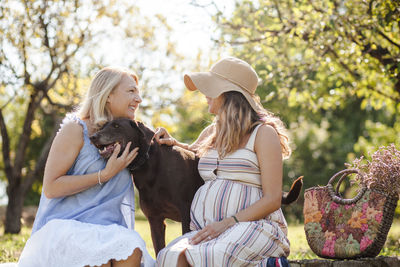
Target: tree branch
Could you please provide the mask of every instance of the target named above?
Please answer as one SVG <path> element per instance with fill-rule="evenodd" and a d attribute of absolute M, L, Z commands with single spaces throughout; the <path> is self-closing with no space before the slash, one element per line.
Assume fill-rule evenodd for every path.
<path fill-rule="evenodd" d="M 3 115 L 3 111 L 4 110 L 0 109 L 0 129 L 2 140 L 2 148 L 3 160 L 5 168 L 5 173 L 9 183 L 11 182 L 10 180 L 12 176 L 12 170 L 13 168 L 10 157 L 10 142 L 9 137 Z"/>
<path fill-rule="evenodd" d="M 356 80 L 360 80 L 361 79 L 361 75 L 355 71 L 351 70 L 349 66 L 340 60 L 340 58 L 333 49 L 329 48 L 327 49 L 329 50 L 328 52 L 334 56 L 340 65 L 350 73 Z M 374 91 L 381 95 L 398 103 L 400 102 L 400 95 L 396 96 L 387 94 L 388 93 L 383 92 L 377 88 L 374 88 L 368 85 L 367 88 L 372 91 Z"/>
<path fill-rule="evenodd" d="M 279 30 L 272 30 L 264 29 L 261 31 L 258 32 L 263 33 L 269 33 L 274 36 L 276 36 L 280 33 L 283 32 L 287 32 L 287 30 L 285 30 L 286 26 L 285 25 Z M 249 28 L 243 25 L 235 25 L 229 22 L 226 22 L 221 24 L 223 26 L 228 26 L 230 29 L 235 30 L 240 30 L 242 28 Z M 293 27 L 289 28 L 290 29 Z"/>
<path fill-rule="evenodd" d="M 22 23 L 21 26 L 20 30 L 20 34 L 22 42 L 22 60 L 23 66 L 24 72 L 23 70 L 25 83 L 27 85 L 31 84 L 30 77 L 30 75 L 27 69 L 27 59 L 28 61 L 26 54 L 26 46 L 25 31 L 26 27 L 25 23 Z"/>
<path fill-rule="evenodd" d="M 0 46 L 2 53 L 3 56 L 5 60 L 3 61 L 6 61 L 1 63 L 2 65 L 7 67 L 14 75 L 15 78 L 18 79 L 22 78 L 22 76 L 18 75 L 15 69 L 12 65 L 5 52 L 4 51 L 3 47 L 1 46 Z"/>
<path fill-rule="evenodd" d="M 49 96 L 46 91 L 45 96 L 46 100 L 47 99 L 50 104 L 50 105 L 67 110 L 68 112 L 71 108 L 71 106 L 70 105 L 66 105 L 59 103 L 54 102 Z"/>
<path fill-rule="evenodd" d="M 327 49 L 330 54 L 334 56 L 339 64 L 346 70 L 357 80 L 359 80 L 361 77 L 361 75 L 355 71 L 354 71 L 346 64 L 341 60 L 340 59 L 339 55 L 337 54 L 335 50 L 328 46 L 328 48 Z"/>
<path fill-rule="evenodd" d="M 245 44 L 254 43 L 260 42 L 267 39 L 267 37 L 259 37 L 261 38 L 250 39 L 243 41 L 228 41 L 226 42 L 230 44 L 231 45 L 241 45 Z M 220 43 L 220 41 L 216 39 L 213 39 L 214 42 L 219 43 Z"/>
<path fill-rule="evenodd" d="M 400 48 L 400 44 L 399 44 L 395 42 L 391 39 L 384 33 L 379 29 L 377 27 L 377 32 L 384 38 L 388 41 L 395 46 L 398 46 L 396 47 Z"/>
<path fill-rule="evenodd" d="M 17 94 L 16 95 L 16 91 L 14 91 L 14 95 L 11 97 L 10 98 L 4 105 L 0 107 L 0 110 L 2 110 L 10 103 L 11 103 L 12 100 L 14 100 Z"/>
<path fill-rule="evenodd" d="M 43 17 L 42 18 L 43 13 L 39 15 L 39 17 L 40 25 L 44 33 L 43 44 L 48 50 L 50 55 L 50 59 L 53 67 L 55 65 L 55 61 L 54 60 L 55 54 L 50 44 L 48 33 L 48 24 L 45 23 Z"/>
<path fill-rule="evenodd" d="M 50 43 L 48 33 L 48 24 L 45 23 L 43 18 L 42 16 L 44 12 L 43 9 L 41 9 L 42 13 L 39 17 L 40 25 L 44 33 L 43 39 L 43 43 L 45 47 L 47 47 L 48 53 L 49 51 L 49 55 L 51 62 L 51 67 L 49 72 L 47 76 L 44 81 L 45 84 L 48 84 L 48 82 L 52 75 L 54 71 L 58 68 L 59 64 L 57 65 L 55 62 L 54 58 L 56 57 L 55 53 L 50 45 Z"/>
<path fill-rule="evenodd" d="M 63 60 L 60 63 L 52 65 L 52 67 L 44 82 L 49 86 L 46 87 L 46 91 L 47 91 L 53 88 L 56 83 L 63 73 L 64 73 L 68 70 L 66 68 L 62 69 L 60 68 L 63 66 L 66 66 L 68 61 L 74 56 L 81 47 L 84 42 L 86 38 L 86 34 L 84 32 L 88 30 L 88 26 L 87 28 L 81 30 L 80 40 L 76 43 L 75 49 L 68 54 L 65 55 Z M 48 84 L 52 74 L 53 74 L 56 69 L 60 70 L 59 71 L 56 78 L 54 78 L 52 82 Z M 65 47 L 63 51 L 67 51 L 67 47 Z"/>
<path fill-rule="evenodd" d="M 26 115 L 23 127 L 22 132 L 19 139 L 14 162 L 14 176 L 16 177 L 20 176 L 20 173 L 22 169 L 23 163 L 24 165 L 25 152 L 27 148 L 29 142 L 32 129 L 31 127 L 34 119 L 34 115 L 37 108 L 42 98 L 43 97 L 39 96 L 37 90 L 31 95 L 31 99 L 26 112 Z"/>
<path fill-rule="evenodd" d="M 397 103 L 400 103 L 400 96 L 399 94 L 396 98 L 396 96 L 390 95 L 376 88 L 372 87 L 369 85 L 367 85 L 367 88 L 372 91 L 374 91 L 383 96 L 387 98 L 392 100 Z"/>
<path fill-rule="evenodd" d="M 282 15 L 280 9 L 279 10 L 279 5 L 277 1 L 277 0 L 272 1 L 274 2 L 275 9 L 277 10 L 278 16 L 279 19 L 282 24 L 283 22 Z"/>

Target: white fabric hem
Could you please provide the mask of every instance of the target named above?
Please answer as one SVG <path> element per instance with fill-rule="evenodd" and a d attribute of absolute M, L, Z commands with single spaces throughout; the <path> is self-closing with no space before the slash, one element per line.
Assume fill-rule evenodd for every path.
<path fill-rule="evenodd" d="M 154 260 L 148 253 L 146 249 L 145 243 L 136 231 L 117 225 L 99 225 L 79 222 L 72 220 L 61 220 L 57 219 L 49 222 L 43 227 L 32 235 L 26 244 L 18 263 L 18 267 L 40 266 L 44 267 L 49 266 L 65 267 L 82 266 L 98 266 L 107 263 L 110 259 L 121 260 L 127 259 L 137 247 L 142 251 L 142 258 L 143 266 L 147 267 L 154 266 Z"/>

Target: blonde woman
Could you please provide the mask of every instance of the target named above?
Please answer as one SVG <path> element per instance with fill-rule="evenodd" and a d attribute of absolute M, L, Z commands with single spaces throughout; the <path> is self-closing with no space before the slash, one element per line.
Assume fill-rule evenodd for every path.
<path fill-rule="evenodd" d="M 137 75 L 127 70 L 116 68 L 104 68 L 97 73 L 78 112 L 66 116 L 52 144 L 45 168 L 42 193 L 40 203 L 30 238 L 27 242 L 19 261 L 18 266 L 69 266 L 140 266 L 143 257 L 145 267 L 154 265 L 154 260 L 148 255 L 143 239 L 133 230 L 134 220 L 134 193 L 131 175 L 125 168 L 136 156 L 138 147 L 129 152 L 129 143 L 122 154 L 118 156 L 121 149 L 119 143 L 109 147 L 107 151 L 113 154 L 106 163 L 96 147 L 90 143 L 89 136 L 99 129 L 106 122 L 118 117 L 125 117 L 133 120 L 141 100 L 139 92 Z"/>
<path fill-rule="evenodd" d="M 197 152 L 200 157 L 198 168 L 205 183 L 197 192 L 193 200 L 191 210 L 191 232 L 173 241 L 157 255 L 157 266 L 289 266 L 286 258 L 289 254 L 289 242 L 287 238 L 287 224 L 280 208 L 282 192 L 282 159 L 291 155 L 287 137 L 282 121 L 265 110 L 254 93 L 258 82 L 257 74 L 249 64 L 237 58 L 225 58 L 216 63 L 210 71 L 185 75 L 184 80 L 186 87 L 190 90 L 198 90 L 206 96 L 209 107 L 209 112 L 216 115 L 214 123 L 207 127 L 193 144 L 189 145 L 178 142 L 162 128 L 157 130 L 155 137 L 160 144 L 177 145 Z"/>

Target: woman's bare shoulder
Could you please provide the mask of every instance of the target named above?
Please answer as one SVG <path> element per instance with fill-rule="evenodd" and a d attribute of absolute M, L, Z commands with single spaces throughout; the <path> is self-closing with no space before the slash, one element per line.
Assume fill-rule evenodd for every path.
<path fill-rule="evenodd" d="M 256 150 L 258 145 L 259 145 L 263 147 L 268 146 L 268 147 L 275 146 L 279 146 L 280 148 L 280 140 L 277 132 L 272 126 L 265 124 L 263 124 L 258 130 L 255 142 L 255 146 Z"/>
<path fill-rule="evenodd" d="M 81 147 L 83 144 L 83 127 L 78 122 L 72 121 L 70 121 L 63 124 L 62 125 L 55 138 L 55 141 L 60 141 L 64 143 L 62 144 L 67 144 L 70 146 L 74 146 Z"/>

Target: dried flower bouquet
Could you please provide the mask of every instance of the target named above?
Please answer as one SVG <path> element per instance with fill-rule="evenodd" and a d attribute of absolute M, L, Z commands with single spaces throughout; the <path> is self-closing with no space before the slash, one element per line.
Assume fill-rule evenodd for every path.
<path fill-rule="evenodd" d="M 367 161 L 363 156 L 354 160 L 352 164 L 345 164 L 349 168 L 357 169 L 361 174 L 354 177 L 355 182 L 366 185 L 368 188 L 382 191 L 390 195 L 400 195 L 400 151 L 396 149 L 395 145 L 392 144 L 388 146 L 382 146 L 372 154 L 369 153 L 371 159 Z"/>

